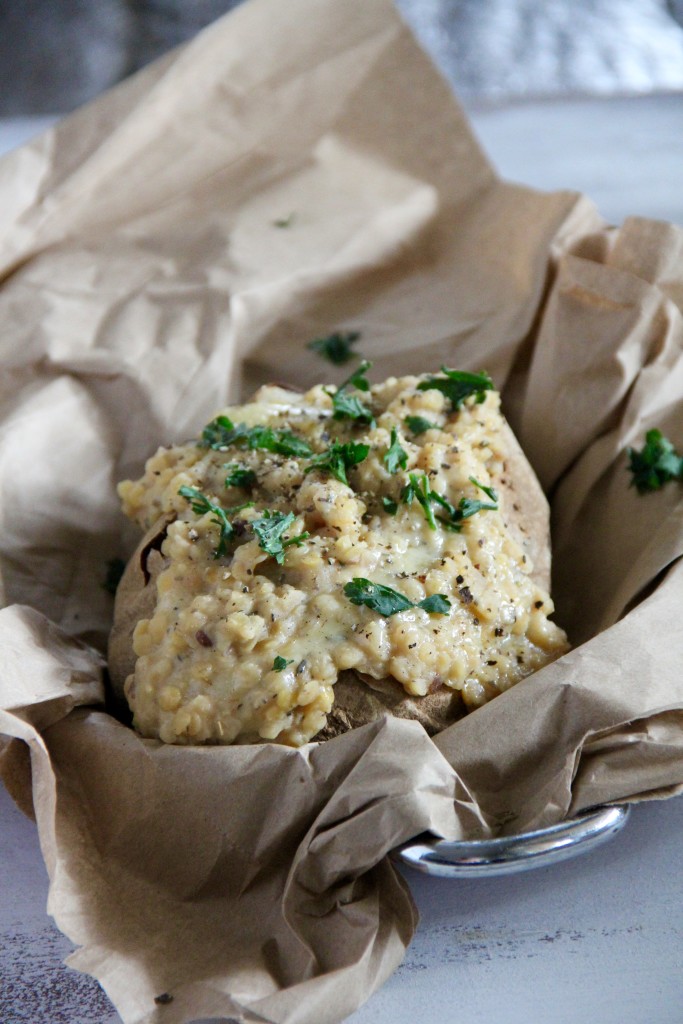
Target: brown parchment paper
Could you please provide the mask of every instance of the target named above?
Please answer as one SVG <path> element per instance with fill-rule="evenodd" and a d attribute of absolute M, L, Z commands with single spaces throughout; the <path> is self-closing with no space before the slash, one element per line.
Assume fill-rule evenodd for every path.
<path fill-rule="evenodd" d="M 182 1023 L 199 1018 L 326 1024 L 349 1015 L 398 965 L 416 924 L 409 892 L 385 854 L 426 828 L 443 837 L 480 836 L 547 824 L 595 803 L 666 796 L 683 789 L 683 501 L 677 483 L 643 499 L 628 484 L 625 449 L 656 425 L 683 449 L 683 231 L 670 225 L 633 219 L 617 229 L 606 226 L 588 200 L 574 193 L 541 194 L 498 180 L 445 85 L 386 0 L 251 0 L 191 42 L 0 162 L 0 544 L 4 609 L 0 613 L 0 724 L 3 778 L 21 806 L 34 809 L 51 882 L 48 912 L 79 947 L 70 962 L 100 979 L 126 1024 Z M 359 329 L 374 379 L 448 365 L 490 371 L 503 393 L 507 413 L 553 502 L 556 614 L 576 645 L 571 653 L 431 740 L 417 724 L 388 718 L 318 746 L 177 749 L 139 738 L 104 703 L 103 656 L 113 603 L 102 587 L 107 559 L 128 554 L 136 543 L 119 514 L 115 482 L 137 473 L 155 446 L 192 437 L 220 407 L 269 378 L 304 386 L 338 374 L 304 347 L 312 337 L 340 328 Z"/>

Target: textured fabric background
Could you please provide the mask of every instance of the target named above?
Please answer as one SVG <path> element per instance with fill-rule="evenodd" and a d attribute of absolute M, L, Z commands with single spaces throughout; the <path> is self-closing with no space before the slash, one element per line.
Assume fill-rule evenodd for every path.
<path fill-rule="evenodd" d="M 465 102 L 503 100 L 542 96 L 627 93 L 683 89 L 683 0 L 535 0 L 397 0 L 398 6 Z M 65 112 L 76 107 L 192 35 L 237 4 L 238 0 L 0 0 L 0 117 Z"/>

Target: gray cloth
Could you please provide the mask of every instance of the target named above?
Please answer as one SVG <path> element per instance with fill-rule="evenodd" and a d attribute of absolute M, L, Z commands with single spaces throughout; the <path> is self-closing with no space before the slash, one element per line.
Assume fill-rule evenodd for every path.
<path fill-rule="evenodd" d="M 397 0 L 399 8 L 463 99 L 491 101 L 543 96 L 626 93 L 683 89 L 683 0 L 536 0 Z M 189 39 L 200 29 L 236 5 L 240 0 L 0 0 L 0 117 L 65 112 L 75 108 L 177 44 Z"/>
<path fill-rule="evenodd" d="M 192 37 L 202 28 L 236 5 L 240 0 L 0 0 L 0 116 L 61 113 L 74 109 L 176 45 Z"/>
<path fill-rule="evenodd" d="M 606 95 L 683 89 L 683 0 L 513 0 L 397 0 L 400 8 L 462 98 L 488 101 L 588 94 Z"/>

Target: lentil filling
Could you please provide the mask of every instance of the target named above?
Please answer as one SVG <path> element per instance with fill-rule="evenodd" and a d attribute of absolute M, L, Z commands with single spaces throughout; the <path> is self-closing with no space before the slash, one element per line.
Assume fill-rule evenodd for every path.
<path fill-rule="evenodd" d="M 119 485 L 124 512 L 146 531 L 162 516 L 173 517 L 161 548 L 165 564 L 156 581 L 155 613 L 138 623 L 132 640 L 137 662 L 124 690 L 141 734 L 175 744 L 274 741 L 296 746 L 309 742 L 325 725 L 339 672 L 351 669 L 377 680 L 392 678 L 416 699 L 444 686 L 460 693 L 467 708 L 476 708 L 566 651 L 566 634 L 549 619 L 554 607 L 548 594 L 532 577 L 533 565 L 510 528 L 505 488 L 494 488 L 506 456 L 499 395 L 489 387 L 456 401 L 429 376 L 394 378 L 366 389 L 362 375 L 339 389 L 316 386 L 302 395 L 273 385 L 261 388 L 250 403 L 226 410 L 209 423 L 200 440 L 160 450 L 148 460 L 143 478 Z"/>

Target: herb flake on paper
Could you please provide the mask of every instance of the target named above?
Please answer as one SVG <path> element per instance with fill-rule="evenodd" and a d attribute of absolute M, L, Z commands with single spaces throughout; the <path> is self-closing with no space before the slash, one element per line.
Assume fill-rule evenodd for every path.
<path fill-rule="evenodd" d="M 683 459 L 676 451 L 672 442 L 657 429 L 651 429 L 646 433 L 645 444 L 640 450 L 629 447 L 627 451 L 629 460 L 628 469 L 632 475 L 631 483 L 641 495 L 661 489 L 667 482 L 683 479 Z"/>
<path fill-rule="evenodd" d="M 351 346 L 360 339 L 361 335 L 359 331 L 337 331 L 326 336 L 314 339 L 308 343 L 306 347 L 320 355 L 334 365 L 343 365 L 355 356 Z"/>
<path fill-rule="evenodd" d="M 296 218 L 295 212 L 291 211 L 287 216 L 275 218 L 272 222 L 273 226 L 280 229 L 286 229 L 292 226 Z"/>

